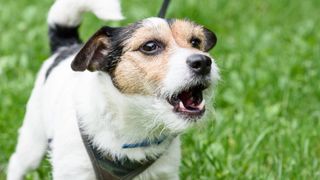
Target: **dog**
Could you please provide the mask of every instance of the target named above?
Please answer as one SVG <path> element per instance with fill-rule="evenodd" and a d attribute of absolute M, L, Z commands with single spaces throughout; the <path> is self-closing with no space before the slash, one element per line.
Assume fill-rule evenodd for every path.
<path fill-rule="evenodd" d="M 23 124 L 19 131 L 18 143 L 8 165 L 8 180 L 21 180 L 29 170 L 37 168 L 41 160 L 49 148 L 49 157 L 52 164 L 52 171 L 53 179 L 75 179 L 79 180 L 98 179 L 99 169 L 94 161 L 104 158 L 115 167 L 114 162 L 126 167 L 130 163 L 138 166 L 143 165 L 143 169 L 126 179 L 179 179 L 180 149 L 179 135 L 189 128 L 202 121 L 210 108 L 211 104 L 206 105 L 205 100 L 209 102 L 212 98 L 213 90 L 219 79 L 219 72 L 214 60 L 208 53 L 215 45 L 217 40 L 216 35 L 206 28 L 188 20 L 168 19 L 153 17 L 144 19 L 124 27 L 102 27 L 84 45 L 77 34 L 83 11 L 90 11 L 96 14 L 100 19 L 122 19 L 119 1 L 115 0 L 102 1 L 98 0 L 91 1 L 57 0 L 49 12 L 48 16 L 50 45 L 53 55 L 44 62 L 37 76 L 34 88 L 29 99 Z"/>

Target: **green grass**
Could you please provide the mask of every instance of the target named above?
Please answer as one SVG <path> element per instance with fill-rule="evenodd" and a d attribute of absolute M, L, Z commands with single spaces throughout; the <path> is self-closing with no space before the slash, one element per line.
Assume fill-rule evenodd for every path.
<path fill-rule="evenodd" d="M 183 136 L 181 179 L 320 179 L 320 31 L 319 0 L 300 1 L 296 0 L 268 0 L 264 1 L 252 0 L 231 1 L 219 0 L 173 0 L 167 17 L 189 18 L 215 31 L 218 37 L 217 47 L 211 52 L 220 67 L 222 79 L 217 90 L 214 105 L 216 109 L 206 125 L 191 130 Z M 36 73 L 44 59 L 49 56 L 46 20 L 46 14 L 53 0 L 28 0 L 10 1 L 0 0 L 0 159 L 0 180 L 5 178 L 4 170 L 16 143 L 17 131 L 22 122 L 26 103 L 31 91 Z M 123 2 L 123 11 L 127 19 L 121 22 L 108 22 L 107 25 L 123 25 L 156 14 L 160 5 L 160 1 L 132 0 Z M 81 36 L 85 40 L 104 23 L 87 14 L 81 28 Z M 45 160 L 39 169 L 28 174 L 27 179 L 50 179 L 50 164 Z"/>

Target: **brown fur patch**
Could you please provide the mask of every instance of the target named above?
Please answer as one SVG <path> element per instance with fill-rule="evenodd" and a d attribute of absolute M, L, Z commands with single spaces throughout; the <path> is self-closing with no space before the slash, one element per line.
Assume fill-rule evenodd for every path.
<path fill-rule="evenodd" d="M 152 24 L 154 22 L 144 22 L 144 26 L 138 29 L 129 40 L 126 41 L 124 50 L 125 52 L 115 70 L 114 75 L 114 81 L 119 89 L 124 93 L 133 94 L 137 93 L 139 94 L 148 95 L 155 94 L 166 74 L 168 69 L 168 63 L 170 44 L 173 40 L 169 26 L 164 20 L 163 23 Z M 165 46 L 163 52 L 157 55 L 152 56 L 143 54 L 139 50 L 140 46 L 147 42 L 152 40 L 156 40 L 160 42 Z"/>
<path fill-rule="evenodd" d="M 172 34 L 179 46 L 187 48 L 191 48 L 192 47 L 190 41 L 192 37 L 195 37 L 201 39 L 200 50 L 204 51 L 205 41 L 205 36 L 202 27 L 193 23 L 189 21 L 183 20 L 174 20 L 172 24 L 171 25 Z"/>
<path fill-rule="evenodd" d="M 115 68 L 114 80 L 120 90 L 124 93 L 133 94 L 137 93 L 145 95 L 149 95 L 157 93 L 156 91 L 167 72 L 167 66 L 168 58 L 163 55 L 156 57 L 150 58 L 142 57 L 146 55 L 142 55 L 134 52 L 126 53 L 120 61 L 116 69 Z"/>

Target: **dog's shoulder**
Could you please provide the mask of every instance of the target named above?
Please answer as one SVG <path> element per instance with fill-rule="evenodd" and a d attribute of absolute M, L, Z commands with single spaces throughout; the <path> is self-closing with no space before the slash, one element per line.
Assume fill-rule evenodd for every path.
<path fill-rule="evenodd" d="M 49 63 L 50 65 L 47 69 L 45 75 L 45 79 L 47 79 L 51 73 L 61 62 L 66 60 L 69 57 L 73 55 L 77 52 L 79 51 L 82 46 L 81 44 L 74 44 L 74 45 L 66 47 L 60 48 L 58 52 L 55 55 L 55 56 L 51 62 Z"/>

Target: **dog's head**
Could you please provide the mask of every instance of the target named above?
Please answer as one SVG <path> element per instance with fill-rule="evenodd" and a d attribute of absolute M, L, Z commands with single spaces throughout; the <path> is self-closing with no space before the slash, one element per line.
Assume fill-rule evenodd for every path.
<path fill-rule="evenodd" d="M 125 27 L 114 28 L 108 27 L 103 27 L 93 35 L 80 51 L 77 55 L 72 63 L 72 69 L 76 71 L 103 71 L 110 75 L 113 84 L 122 94 L 129 95 L 139 95 L 151 97 L 157 100 L 162 109 L 166 107 L 169 111 L 166 117 L 175 117 L 173 121 L 176 123 L 190 124 L 202 117 L 205 111 L 205 98 L 202 93 L 219 78 L 218 70 L 214 61 L 207 52 L 215 46 L 217 40 L 215 34 L 202 26 L 186 20 L 168 20 L 157 18 L 149 18 Z M 207 94 L 213 94 L 210 90 Z"/>

